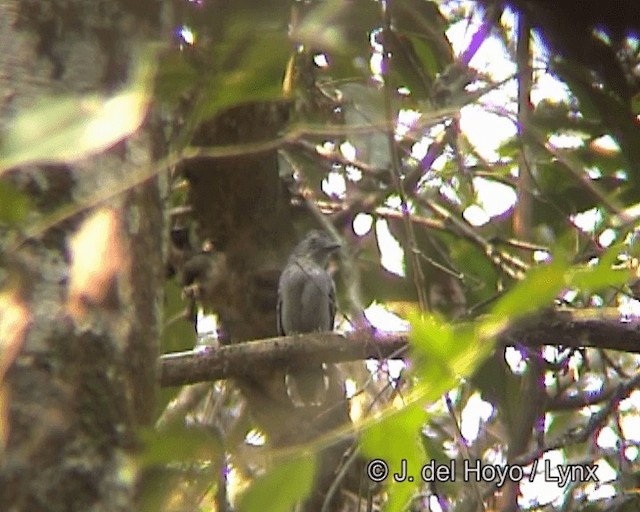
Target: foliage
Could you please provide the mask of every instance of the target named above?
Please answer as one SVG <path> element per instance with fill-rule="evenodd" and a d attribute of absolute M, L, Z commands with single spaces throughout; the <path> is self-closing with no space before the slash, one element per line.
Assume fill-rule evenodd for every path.
<path fill-rule="evenodd" d="M 626 99 L 597 79 L 585 64 L 550 55 L 533 75 L 534 86 L 552 76 L 568 91 L 563 99 L 538 101 L 522 125 L 515 93 L 516 73 L 526 73 L 526 63 L 509 61 L 514 73 L 498 78 L 493 65 L 482 66 L 481 46 L 515 39 L 513 21 L 507 16 L 488 32 L 491 9 L 478 11 L 466 3 L 396 0 L 384 11 L 379 2 L 235 3 L 214 8 L 207 1 L 184 3 L 176 40 L 153 57 L 144 57 L 131 83 L 115 96 L 47 99 L 18 116 L 2 137 L 0 172 L 35 162 L 74 162 L 88 158 L 137 131 L 152 104 L 167 113 L 167 151 L 156 170 L 145 170 L 127 187 L 188 157 L 190 139 L 200 123 L 235 105 L 290 99 L 295 106 L 291 121 L 280 137 L 281 155 L 298 177 L 288 184 L 295 197 L 306 197 L 340 229 L 352 253 L 352 275 L 340 275 L 340 299 L 345 319 L 355 312 L 354 292 L 365 306 L 379 302 L 411 321 L 411 361 L 398 378 L 384 362 L 372 375 L 352 377 L 359 392 L 351 401 L 367 412 L 348 427 L 364 457 L 386 460 L 393 474 L 405 459 L 409 469 L 450 460 L 519 465 L 527 472 L 551 457 L 563 464 L 598 464 L 615 475 L 607 485 L 573 481 L 563 490 L 523 491 L 520 506 L 533 508 L 550 502 L 548 509 L 603 510 L 632 501 L 638 472 L 637 438 L 631 430 L 638 418 L 638 398 L 630 386 L 639 362 L 633 354 L 595 350 L 535 349 L 519 346 L 493 356 L 495 336 L 509 324 L 556 306 L 592 311 L 607 307 L 638 308 L 629 284 L 635 272 L 637 214 L 633 209 L 640 201 L 637 119 L 638 94 Z M 169 511 L 191 484 L 196 508 L 222 507 L 212 475 L 224 470 L 247 490 L 234 500 L 240 510 L 286 511 L 311 492 L 317 466 L 314 456 L 328 439 L 314 445 L 274 451 L 245 442 L 253 427 L 243 408 L 241 396 L 228 384 L 209 388 L 210 393 L 180 418 L 212 426 L 220 436 L 181 430 L 143 436 L 147 448 L 139 463 L 151 467 L 172 467 L 180 477 L 167 479 L 161 509 Z M 455 478 L 433 486 L 416 479 L 410 484 L 387 478 L 383 485 L 360 488 L 363 504 L 369 492 L 384 510 L 465 510 L 482 497 L 488 509 L 497 499 L 495 482 L 477 482 L 470 486 Z M 512 126 L 510 136 L 496 142 L 493 151 L 479 146 L 464 125 L 479 110 L 488 124 L 494 115 Z M 0 180 L 0 226 L 26 226 L 30 200 Z M 183 349 L 191 326 L 181 323 L 166 327 L 162 350 Z M 165 319 L 176 317 L 185 307 L 174 282 L 168 282 Z M 381 261 L 394 239 L 401 246 L 402 273 L 390 271 Z M 503 185 L 514 200 L 500 212 L 492 211 L 495 189 L 489 185 Z M 464 28 L 475 37 L 458 58 L 449 39 Z M 620 42 L 638 65 L 638 37 Z M 175 177 L 172 207 L 185 206 Z M 370 218 L 373 226 L 356 234 L 356 221 Z M 489 221 L 480 223 L 470 215 L 479 210 Z M 588 226 L 577 224 L 588 214 L 597 220 Z M 168 390 L 162 402 L 163 407 L 179 390 Z M 326 434 L 332 441 L 345 434 L 337 431 Z M 524 230 L 513 219 L 527 218 Z M 74 212 L 92 204 L 71 205 Z M 489 415 L 477 410 L 490 403 Z M 588 497 L 597 488 L 601 497 Z"/>
<path fill-rule="evenodd" d="M 156 57 L 150 47 L 139 58 L 138 66 L 131 81 L 117 94 L 107 97 L 92 95 L 81 97 L 64 97 L 42 98 L 38 104 L 22 112 L 14 118 L 2 141 L 0 157 L 0 174 L 13 167 L 38 162 L 52 163 L 77 161 L 104 150 L 133 133 L 139 128 L 146 114 L 151 94 L 151 86 L 154 78 Z"/>

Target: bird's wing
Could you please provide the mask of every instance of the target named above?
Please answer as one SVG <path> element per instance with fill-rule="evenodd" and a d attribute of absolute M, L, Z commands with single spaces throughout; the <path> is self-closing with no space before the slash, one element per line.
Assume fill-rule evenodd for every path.
<path fill-rule="evenodd" d="M 325 331 L 333 330 L 333 324 L 335 317 L 335 289 L 333 281 L 328 273 L 319 266 L 303 261 L 297 261 L 286 267 L 282 274 L 279 285 L 277 317 L 278 321 L 278 332 L 282 335 L 304 332 Z"/>
<path fill-rule="evenodd" d="M 284 336 L 285 334 L 283 326 L 281 317 L 282 311 L 282 298 L 281 287 L 279 284 L 278 291 L 277 303 L 276 316 L 276 323 L 277 331 L 279 336 Z"/>
<path fill-rule="evenodd" d="M 335 284 L 332 278 L 331 283 L 329 294 L 329 315 L 330 321 L 329 330 L 333 332 L 335 325 L 334 327 L 336 312 L 336 293 Z"/>
<path fill-rule="evenodd" d="M 328 331 L 333 329 L 333 320 L 335 316 L 335 291 L 333 282 L 329 274 L 323 269 L 315 264 L 310 266 L 301 267 L 301 271 L 300 306 L 300 311 L 301 315 L 299 319 L 301 324 L 299 328 L 304 329 L 304 332 L 321 331 Z"/>

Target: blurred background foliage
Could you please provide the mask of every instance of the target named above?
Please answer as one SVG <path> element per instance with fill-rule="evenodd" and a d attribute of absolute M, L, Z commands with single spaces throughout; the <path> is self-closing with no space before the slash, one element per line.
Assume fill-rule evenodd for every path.
<path fill-rule="evenodd" d="M 168 152 L 156 169 L 144 169 L 121 186 L 131 187 L 156 173 L 168 173 L 173 185 L 166 207 L 172 223 L 172 249 L 207 252 L 206 243 L 220 244 L 214 228 L 191 218 L 193 197 L 180 166 L 191 158 L 225 159 L 270 149 L 278 151 L 279 173 L 293 204 L 324 215 L 349 248 L 337 273 L 341 330 L 351 330 L 363 317 L 381 331 L 411 324 L 412 364 L 383 361 L 345 370 L 352 423 L 306 445 L 274 449 L 250 417 L 241 393 L 227 382 L 162 390 L 157 429 L 144 434 L 142 505 L 144 510 L 288 511 L 313 488 L 316 452 L 341 436 L 351 441 L 343 471 L 357 456 L 386 459 L 393 474 L 404 458 L 411 469 L 431 461 L 480 460 L 488 464 L 520 463 L 529 468 L 534 459 L 545 458 L 556 464 L 599 464 L 602 483 L 574 482 L 562 489 L 552 485 L 516 489 L 518 507 L 528 510 L 637 510 L 639 393 L 632 388 L 639 367 L 637 355 L 596 349 L 572 350 L 553 345 L 540 351 L 517 345 L 492 355 L 494 334 L 512 321 L 552 307 L 618 311 L 629 320 L 637 319 L 637 232 L 640 198 L 640 108 L 640 14 L 633 2 L 619 2 L 622 14 L 612 19 L 603 2 L 567 2 L 554 13 L 524 0 L 510 3 L 412 0 L 307 2 L 186 0 L 174 2 L 176 22 L 170 45 L 149 45 L 129 83 L 111 96 L 45 100 L 17 118 L 3 134 L 0 173 L 19 164 L 80 161 L 138 130 L 150 108 L 161 114 Z M 510 510 L 494 483 L 451 481 L 433 484 L 418 481 L 376 485 L 363 475 L 359 489 L 346 491 L 338 510 Z M 181 254 L 168 267 L 162 352 L 191 349 L 194 345 L 216 343 L 217 329 L 194 334 L 193 321 L 200 307 L 191 303 L 180 279 L 186 255 Z M 213 145 L 202 141 L 202 125 L 235 107 L 252 104 L 286 109 L 274 136 L 235 143 L 217 135 Z M 0 225 L 8 237 L 34 234 L 118 191 L 98 190 L 95 197 L 33 224 L 29 196 L 0 180 Z M 533 41 L 523 62 L 517 30 L 522 15 Z M 294 231 L 302 232 L 311 221 L 294 216 Z M 374 314 L 371 306 L 382 306 L 395 317 Z M 245 193 L 239 188 L 217 191 L 228 197 Z M 517 95 L 518 78 L 526 88 L 524 100 Z M 520 215 L 527 219 L 524 231 L 515 225 Z"/>

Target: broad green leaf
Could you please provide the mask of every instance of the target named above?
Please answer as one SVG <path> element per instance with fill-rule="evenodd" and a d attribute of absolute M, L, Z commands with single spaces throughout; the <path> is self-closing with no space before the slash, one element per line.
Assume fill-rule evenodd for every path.
<path fill-rule="evenodd" d="M 190 349 L 194 347 L 196 340 L 196 334 L 192 319 L 187 318 L 183 319 L 177 319 L 188 306 L 188 301 L 183 298 L 181 292 L 181 288 L 176 281 L 176 279 L 170 279 L 165 282 L 164 291 L 165 301 L 163 315 L 167 322 L 162 331 L 161 340 L 161 347 L 163 352 L 171 352 Z"/>
<path fill-rule="evenodd" d="M 391 3 L 392 14 L 397 30 L 412 38 L 418 38 L 426 43 L 435 61 L 433 68 L 427 60 L 422 62 L 428 65 L 426 70 L 434 77 L 436 73 L 440 72 L 453 60 L 453 50 L 450 42 L 445 35 L 447 23 L 435 2 L 420 0 L 402 0 Z"/>
<path fill-rule="evenodd" d="M 370 461 L 367 469 L 373 472 L 377 470 L 384 472 L 376 474 L 383 477 L 385 472 L 388 468 L 388 475 L 383 481 L 388 484 L 389 501 L 386 510 L 390 512 L 405 510 L 407 504 L 421 480 L 420 470 L 426 462 L 421 436 L 421 429 L 427 418 L 427 414 L 422 409 L 422 405 L 416 404 L 407 407 L 375 424 L 370 428 L 364 431 L 361 442 L 361 447 L 365 455 L 369 457 Z M 398 481 L 403 472 L 403 464 L 406 464 L 406 481 Z M 394 474 L 398 475 L 395 479 Z"/>
<path fill-rule="evenodd" d="M 498 281 L 500 278 L 497 268 L 486 256 L 483 250 L 473 245 L 466 243 L 460 243 L 460 238 L 448 237 L 441 236 L 443 240 L 451 240 L 447 242 L 451 252 L 450 256 L 454 259 L 456 268 L 464 269 L 465 279 L 474 285 L 468 287 L 467 298 L 468 304 L 476 304 L 491 298 L 498 287 Z"/>
<path fill-rule="evenodd" d="M 188 91 L 196 87 L 200 78 L 196 64 L 190 61 L 184 53 L 176 50 L 163 54 L 158 64 L 158 72 L 155 90 L 155 94 L 158 99 L 167 103 L 173 108 L 179 104 L 180 99 L 184 97 Z"/>
<path fill-rule="evenodd" d="M 611 84 L 607 84 L 602 88 L 594 87 L 587 71 L 578 64 L 570 60 L 554 61 L 554 66 L 561 78 L 566 81 L 572 93 L 577 99 L 580 106 L 580 112 L 584 118 L 600 120 L 603 125 L 603 132 L 613 135 L 627 162 L 626 168 L 636 169 L 640 161 L 640 136 L 636 121 L 630 113 L 630 104 L 621 98 L 615 88 L 610 88 Z M 636 185 L 629 190 L 638 190 L 640 183 L 640 174 L 636 172 L 628 173 L 629 183 Z"/>
<path fill-rule="evenodd" d="M 380 127 L 380 131 L 355 135 L 350 138 L 351 143 L 356 147 L 358 159 L 369 164 L 378 169 L 385 169 L 389 167 L 391 160 L 388 141 L 384 131 L 385 121 L 384 97 L 381 91 L 373 87 L 359 83 L 353 82 L 341 85 L 340 89 L 345 99 L 343 108 L 345 124 L 354 126 L 371 125 Z"/>
<path fill-rule="evenodd" d="M 301 457 L 283 461 L 268 470 L 266 474 L 254 481 L 246 492 L 242 495 L 238 508 L 238 512 L 289 512 L 297 502 L 305 498 L 311 492 L 315 471 L 315 459 L 307 454 Z"/>
<path fill-rule="evenodd" d="M 456 346 L 454 338 L 454 331 L 452 327 L 434 315 L 422 316 L 415 315 L 411 320 L 412 325 L 411 336 L 411 341 L 413 346 L 422 353 L 428 354 L 445 363 L 449 360 L 451 353 L 451 349 L 456 350 Z"/>
<path fill-rule="evenodd" d="M 638 94 L 637 94 L 632 97 L 631 108 L 631 112 L 636 115 L 640 115 L 640 93 Z"/>
<path fill-rule="evenodd" d="M 470 376 L 491 352 L 493 347 L 491 340 L 498 330 L 487 323 L 477 325 L 461 325 L 453 327 L 440 320 L 435 316 L 420 317 L 414 314 L 410 319 L 412 327 L 410 339 L 416 354 L 414 361 L 416 369 L 416 375 L 424 380 L 426 389 L 425 399 L 434 400 L 456 385 L 460 377 Z"/>
<path fill-rule="evenodd" d="M 428 98 L 432 79 L 425 70 L 425 66 L 420 60 L 412 40 L 403 34 L 392 31 L 385 34 L 387 47 L 392 57 L 389 69 L 391 77 L 391 83 L 399 87 L 406 87 L 410 90 L 413 97 L 424 100 Z"/>
<path fill-rule="evenodd" d="M 440 63 L 437 55 L 434 51 L 430 44 L 429 44 L 422 39 L 424 38 L 413 35 L 407 35 L 413 44 L 416 53 L 424 67 L 424 70 L 427 75 L 433 79 L 445 68 Z"/>
<path fill-rule="evenodd" d="M 566 281 L 568 286 L 586 290 L 593 291 L 609 286 L 622 286 L 631 279 L 630 269 L 626 268 L 612 268 L 615 262 L 622 249 L 620 245 L 615 245 L 607 249 L 603 255 L 601 255 L 596 265 L 591 267 L 575 267 L 568 270 L 566 274 Z"/>
<path fill-rule="evenodd" d="M 558 412 L 554 412 L 549 415 L 550 421 L 547 421 L 545 426 L 546 432 L 550 439 L 554 439 L 560 437 L 581 421 L 580 413 L 575 411 L 564 412 L 563 410 Z"/>
<path fill-rule="evenodd" d="M 5 181 L 0 180 L 0 225 L 15 225 L 22 221 L 28 213 L 31 206 L 29 198 L 17 189 L 11 184 Z"/>
<path fill-rule="evenodd" d="M 306 47 L 340 54 L 358 52 L 362 58 L 364 53 L 370 50 L 368 35 L 377 25 L 381 24 L 381 8 L 379 3 L 367 1 L 361 2 L 345 2 L 341 0 L 330 0 L 325 2 L 318 2 L 304 15 L 301 21 L 294 29 L 291 38 L 295 41 L 301 43 Z"/>
<path fill-rule="evenodd" d="M 192 349 L 196 343 L 196 333 L 192 320 L 187 318 L 183 319 L 178 318 L 181 314 L 188 306 L 187 302 L 182 297 L 180 288 L 174 279 L 169 279 L 165 282 L 164 289 L 164 301 L 163 318 L 166 320 L 161 333 L 160 343 L 161 351 L 165 353 Z M 157 402 L 157 411 L 159 415 L 162 412 L 170 401 L 178 394 L 181 388 L 173 387 L 164 387 L 159 390 L 159 394 Z"/>
<path fill-rule="evenodd" d="M 204 75 L 198 80 L 201 91 L 201 98 L 195 108 L 200 120 L 212 119 L 217 113 L 225 108 L 249 102 L 270 100 L 282 97 L 282 86 L 283 74 L 292 51 L 291 41 L 288 36 L 286 20 L 289 7 L 285 4 L 273 2 L 250 5 L 217 9 L 217 20 L 210 20 L 219 29 L 211 34 L 212 39 L 210 43 L 201 45 L 200 51 L 204 52 Z M 202 68 L 202 64 L 195 64 L 197 70 Z"/>
<path fill-rule="evenodd" d="M 428 99 L 433 79 L 451 63 L 453 52 L 450 44 L 445 36 L 446 22 L 435 3 L 421 0 L 403 0 L 389 4 L 393 21 L 393 32 L 385 34 L 387 49 L 393 55 L 390 69 L 394 85 L 408 87 L 414 98 L 423 99 Z"/>
<path fill-rule="evenodd" d="M 227 64 L 224 68 L 217 71 L 209 83 L 210 94 L 205 104 L 206 112 L 211 115 L 226 107 L 246 102 L 279 98 L 282 94 L 282 75 L 285 68 L 290 51 L 290 42 L 283 31 L 275 31 L 247 37 L 243 34 L 237 34 L 237 38 L 226 42 L 217 48 L 218 58 Z"/>
<path fill-rule="evenodd" d="M 141 461 L 144 466 L 160 465 L 175 462 L 184 462 L 207 461 L 219 459 L 223 450 L 221 440 L 208 431 L 202 428 L 187 428 L 183 426 L 174 427 L 159 431 L 151 430 L 142 432 L 141 436 L 144 443 L 144 450 L 141 456 Z"/>
<path fill-rule="evenodd" d="M 556 296 L 565 284 L 565 276 L 566 266 L 560 262 L 561 258 L 557 258 L 552 263 L 533 268 L 528 273 L 526 278 L 517 284 L 498 301 L 493 311 L 494 315 L 498 317 L 512 320 L 545 306 L 551 305 Z"/>
<path fill-rule="evenodd" d="M 145 118 L 150 100 L 153 80 L 155 73 L 155 59 L 147 55 L 141 58 L 131 83 L 118 93 L 112 96 L 105 96 L 94 94 L 76 97 L 52 97 L 44 98 L 31 108 L 20 112 L 9 124 L 8 129 L 0 145 L 0 174 L 10 168 L 37 162 L 54 163 L 70 163 L 107 149 L 137 130 Z"/>

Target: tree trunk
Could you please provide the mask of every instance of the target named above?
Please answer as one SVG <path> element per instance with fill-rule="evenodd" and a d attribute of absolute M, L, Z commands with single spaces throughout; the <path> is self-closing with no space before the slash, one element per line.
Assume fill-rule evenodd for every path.
<path fill-rule="evenodd" d="M 163 273 L 163 180 L 155 176 L 140 186 L 109 198 L 108 193 L 145 168 L 151 169 L 161 149 L 158 126 L 150 115 L 142 129 L 103 152 L 70 164 L 36 164 L 13 169 L 0 178 L 30 198 L 29 222 L 49 225 L 35 236 L 16 244 L 14 233 L 0 232 L 0 353 L 0 433 L 6 433 L 0 444 L 0 510 L 7 511 L 132 510 L 135 484 L 129 459 L 136 448 L 135 427 L 150 420 L 154 409 Z M 5 127 L 13 116 L 33 107 L 41 97 L 59 98 L 93 94 L 106 98 L 130 79 L 138 48 L 148 39 L 171 33 L 161 24 L 163 1 L 146 0 L 130 3 L 113 0 L 29 1 L 0 0 L 0 119 Z M 75 211 L 60 221 L 47 221 L 72 204 Z"/>

